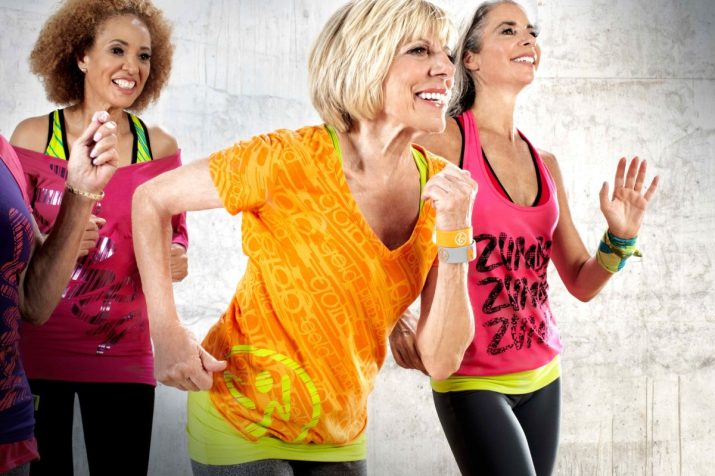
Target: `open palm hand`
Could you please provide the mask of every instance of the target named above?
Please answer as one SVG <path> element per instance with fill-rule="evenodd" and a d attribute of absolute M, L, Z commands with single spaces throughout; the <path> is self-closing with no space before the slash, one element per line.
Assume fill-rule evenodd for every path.
<path fill-rule="evenodd" d="M 608 223 L 609 231 L 618 238 L 629 239 L 637 236 L 648 204 L 656 191 L 659 180 L 657 175 L 643 194 L 643 187 L 646 175 L 647 167 L 646 161 L 641 161 L 638 157 L 634 157 L 631 161 L 626 175 L 626 158 L 621 158 L 618 164 L 615 179 L 613 193 L 609 200 L 609 184 L 605 181 L 599 193 L 601 210 Z"/>

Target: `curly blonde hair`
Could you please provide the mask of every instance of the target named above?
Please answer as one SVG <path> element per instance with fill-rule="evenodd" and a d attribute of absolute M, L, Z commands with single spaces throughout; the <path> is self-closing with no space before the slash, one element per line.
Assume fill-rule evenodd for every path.
<path fill-rule="evenodd" d="M 151 70 L 143 90 L 130 109 L 137 112 L 158 99 L 162 90 L 169 78 L 172 64 L 173 46 L 171 42 L 171 27 L 160 10 L 148 0 L 66 0 L 57 11 L 47 20 L 40 33 L 30 56 L 30 70 L 42 80 L 49 101 L 67 106 L 84 100 L 84 76 L 78 68 L 77 61 L 94 43 L 96 34 L 103 22 L 113 17 L 126 14 L 135 16 L 145 24 L 151 36 Z"/>

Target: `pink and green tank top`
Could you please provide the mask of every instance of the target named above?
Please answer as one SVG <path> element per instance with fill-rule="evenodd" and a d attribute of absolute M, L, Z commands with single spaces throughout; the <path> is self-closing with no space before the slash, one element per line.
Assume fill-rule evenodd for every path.
<path fill-rule="evenodd" d="M 50 113 L 48 118 L 49 122 L 47 144 L 45 151 L 45 155 L 59 159 L 66 160 L 69 158 L 69 144 L 67 139 L 64 115 L 64 109 L 59 109 Z M 133 136 L 132 164 L 147 162 L 152 160 L 151 148 L 149 140 L 148 128 L 140 118 L 131 113 L 127 113 L 130 130 Z"/>
<path fill-rule="evenodd" d="M 438 391 L 460 390 L 470 388 L 484 388 L 513 393 L 533 391 L 553 381 L 559 374 L 559 356 L 562 346 L 549 301 L 547 271 L 550 260 L 553 235 L 559 215 L 555 184 L 534 147 L 521 135 L 530 147 L 535 166 L 542 183 L 541 196 L 532 206 L 522 206 L 511 201 L 499 185 L 484 158 L 477 125 L 471 110 L 457 117 L 464 134 L 463 168 L 470 171 L 479 186 L 472 217 L 474 236 L 477 246 L 477 258 L 470 265 L 468 273 L 468 288 L 475 319 L 475 337 L 466 352 L 461 366 L 454 376 L 445 381 L 433 381 L 433 388 Z M 471 381 L 465 388 L 465 377 L 483 377 L 482 383 Z"/>

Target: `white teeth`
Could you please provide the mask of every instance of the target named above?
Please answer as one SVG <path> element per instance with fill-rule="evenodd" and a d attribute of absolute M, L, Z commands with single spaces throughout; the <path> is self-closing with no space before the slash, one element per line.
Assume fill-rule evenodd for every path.
<path fill-rule="evenodd" d="M 530 56 L 522 56 L 524 57 L 519 57 L 514 59 L 513 61 L 516 62 L 520 62 L 534 64 L 535 60 L 535 58 Z"/>
<path fill-rule="evenodd" d="M 443 104 L 448 104 L 450 97 L 450 93 L 422 92 L 417 95 L 422 99 L 432 101 Z"/>
<path fill-rule="evenodd" d="M 124 89 L 131 89 L 135 86 L 136 82 L 135 81 L 131 81 L 119 79 L 116 79 L 112 81 L 121 88 Z"/>

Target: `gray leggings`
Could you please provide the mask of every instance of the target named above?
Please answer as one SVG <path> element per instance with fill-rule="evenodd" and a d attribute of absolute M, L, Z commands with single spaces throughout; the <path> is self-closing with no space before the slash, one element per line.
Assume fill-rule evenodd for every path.
<path fill-rule="evenodd" d="M 367 476 L 366 460 L 346 462 L 320 462 L 268 459 L 234 465 L 206 465 L 192 460 L 191 463 L 194 476 Z"/>

